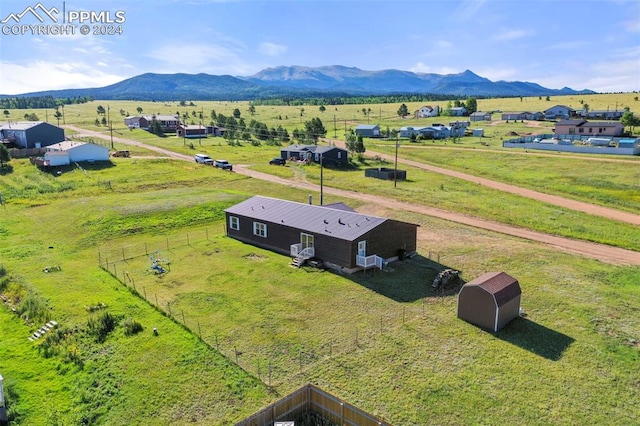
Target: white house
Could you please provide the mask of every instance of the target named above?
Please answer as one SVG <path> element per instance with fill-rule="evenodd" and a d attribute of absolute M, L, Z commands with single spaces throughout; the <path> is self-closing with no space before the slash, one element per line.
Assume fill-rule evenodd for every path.
<path fill-rule="evenodd" d="M 77 162 L 109 161 L 109 148 L 94 144 L 82 142 L 65 141 L 48 146 L 43 158 L 44 160 L 43 166 L 55 166 L 66 165 Z"/>
<path fill-rule="evenodd" d="M 439 116 L 440 112 L 440 110 L 439 106 L 435 106 L 435 107 L 427 105 L 420 107 L 420 109 L 416 110 L 414 113 L 415 118 L 421 118 L 434 117 Z"/>

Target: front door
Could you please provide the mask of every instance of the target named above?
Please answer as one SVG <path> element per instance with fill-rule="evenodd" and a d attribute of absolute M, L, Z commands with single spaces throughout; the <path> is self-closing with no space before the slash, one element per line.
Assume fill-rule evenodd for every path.
<path fill-rule="evenodd" d="M 309 248 L 313 248 L 314 246 L 314 236 L 310 234 L 301 233 L 301 249 L 303 250 Z"/>
<path fill-rule="evenodd" d="M 364 241 L 359 241 L 358 244 L 358 255 L 361 256 L 366 256 L 366 240 Z"/>

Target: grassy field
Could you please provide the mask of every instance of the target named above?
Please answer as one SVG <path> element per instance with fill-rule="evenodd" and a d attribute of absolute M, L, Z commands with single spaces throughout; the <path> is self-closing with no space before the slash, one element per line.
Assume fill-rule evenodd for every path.
<path fill-rule="evenodd" d="M 346 276 L 308 268 L 290 269 L 289 258 L 224 237 L 223 209 L 254 194 L 305 201 L 309 193 L 186 162 L 146 157 L 154 154 L 133 148 L 134 158 L 66 170 L 61 176 L 36 171 L 26 160 L 13 160 L 0 178 L 4 205 L 0 206 L 0 292 L 16 305 L 21 316 L 0 308 L 0 368 L 14 424 L 232 424 L 309 381 L 396 425 L 447 424 L 637 424 L 640 389 L 636 368 L 640 358 L 640 268 L 615 266 L 553 250 L 542 245 L 415 214 L 326 196 L 326 202 L 344 201 L 361 211 L 420 224 L 418 256 L 392 265 L 390 270 Z M 493 217 L 508 209 L 511 220 L 559 234 L 575 232 L 577 236 L 639 250 L 637 229 L 501 194 L 409 167 L 410 181 L 388 188 L 364 178 L 361 170 L 325 170 L 326 184 Z M 400 150 L 403 156 L 525 186 L 533 180 L 545 180 L 548 191 L 637 212 L 637 163 L 599 163 L 568 157 L 519 157 L 471 147 L 462 157 L 446 146 Z M 504 270 L 520 280 L 526 314 L 497 334 L 486 333 L 455 318 L 455 293 L 436 294 L 429 284 L 443 267 L 457 268 L 466 282 L 487 271 Z M 158 138 L 120 128 L 123 136 L 188 153 L 199 150 L 281 176 L 319 182 L 318 167 L 270 167 L 264 163 L 278 152 L 278 147 L 229 147 L 222 140 L 210 139 L 192 149 L 176 138 Z M 26 337 L 51 318 L 60 324 L 59 332 L 33 343 Z M 169 271 L 161 276 L 151 272 L 151 255 L 159 256 Z M 110 109 L 135 110 L 137 103 L 110 103 Z M 130 325 L 138 323 L 143 330 L 129 335 Z M 92 116 L 78 112 L 79 125 Z M 586 98 L 592 109 L 602 108 Z M 571 103 L 552 98 L 551 103 Z"/>

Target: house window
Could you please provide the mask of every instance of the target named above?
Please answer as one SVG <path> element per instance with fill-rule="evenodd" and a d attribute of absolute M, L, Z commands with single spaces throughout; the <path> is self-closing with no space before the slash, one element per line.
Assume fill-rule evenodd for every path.
<path fill-rule="evenodd" d="M 338 151 L 337 154 L 338 159 L 341 159 L 341 151 Z"/>
<path fill-rule="evenodd" d="M 229 219 L 229 224 L 230 228 L 235 230 L 239 230 L 239 219 L 238 217 L 230 216 Z"/>
<path fill-rule="evenodd" d="M 267 228 L 266 224 L 257 222 L 253 222 L 253 231 L 254 235 L 259 236 L 266 238 L 267 236 Z"/>
<path fill-rule="evenodd" d="M 584 133 L 584 128 L 579 128 L 579 133 Z"/>
<path fill-rule="evenodd" d="M 575 128 L 569 128 L 569 134 L 575 134 Z"/>
<path fill-rule="evenodd" d="M 589 129 L 589 133 L 593 133 L 593 128 L 590 127 Z"/>

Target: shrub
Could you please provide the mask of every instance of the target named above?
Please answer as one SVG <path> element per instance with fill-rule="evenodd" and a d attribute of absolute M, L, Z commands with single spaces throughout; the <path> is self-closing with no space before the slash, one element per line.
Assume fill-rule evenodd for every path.
<path fill-rule="evenodd" d="M 45 300 L 36 294 L 28 293 L 18 304 L 16 308 L 16 313 L 27 322 L 40 322 L 45 323 L 48 319 L 48 308 Z"/>
<path fill-rule="evenodd" d="M 123 327 L 124 325 L 124 332 L 126 336 L 131 336 L 143 331 L 143 326 L 138 322 L 131 318 L 129 318 L 124 321 Z"/>
<path fill-rule="evenodd" d="M 112 315 L 108 312 L 104 312 L 99 315 L 89 318 L 87 326 L 87 331 L 89 335 L 92 335 L 97 343 L 103 343 L 106 339 L 109 333 L 114 330 L 117 324 L 117 319 Z"/>

